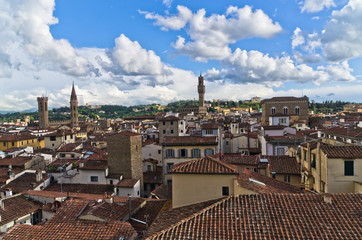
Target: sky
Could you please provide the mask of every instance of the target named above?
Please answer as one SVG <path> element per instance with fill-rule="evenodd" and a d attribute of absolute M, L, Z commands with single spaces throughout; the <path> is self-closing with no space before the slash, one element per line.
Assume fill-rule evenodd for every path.
<path fill-rule="evenodd" d="M 221 1 L 155 0 L 0 0 L 0 111 L 20 111 L 37 107 L 36 97 L 45 96 L 49 97 L 49 107 L 69 106 L 72 83 L 74 82 L 80 105 L 95 104 L 135 105 L 157 103 L 162 104 L 185 99 L 197 99 L 197 76 L 204 75 L 206 89 L 205 100 L 217 99 L 246 100 L 253 97 L 270 98 L 276 96 L 306 96 L 315 101 L 336 100 L 362 102 L 362 0 L 225 0 Z"/>

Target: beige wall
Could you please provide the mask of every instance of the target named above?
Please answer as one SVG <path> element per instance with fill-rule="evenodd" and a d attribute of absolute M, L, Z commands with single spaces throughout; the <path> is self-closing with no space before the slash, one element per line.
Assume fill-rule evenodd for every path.
<path fill-rule="evenodd" d="M 222 192 L 222 187 L 225 186 L 229 187 L 229 195 L 234 195 L 235 191 L 236 183 L 235 175 L 209 174 L 172 174 L 172 200 L 173 208 L 179 207 L 209 200 L 223 197 Z"/>
<path fill-rule="evenodd" d="M 359 193 L 362 194 L 362 184 L 358 182 L 354 182 L 354 191 L 355 193 Z"/>
<path fill-rule="evenodd" d="M 354 185 L 354 181 L 358 182 L 362 182 L 362 159 L 355 159 L 354 162 L 354 176 L 344 176 L 344 160 L 342 159 L 328 159 L 328 166 L 327 187 L 327 191 L 331 193 L 351 193 L 355 192 Z"/>

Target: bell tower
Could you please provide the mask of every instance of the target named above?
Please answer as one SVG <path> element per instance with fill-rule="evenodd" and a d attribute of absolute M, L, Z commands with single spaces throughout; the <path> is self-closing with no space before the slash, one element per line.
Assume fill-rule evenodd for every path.
<path fill-rule="evenodd" d="M 198 113 L 201 114 L 206 114 L 207 110 L 205 106 L 204 108 L 204 100 L 205 92 L 204 77 L 203 77 L 200 72 L 200 76 L 198 78 L 198 92 L 199 96 L 198 109 Z"/>
<path fill-rule="evenodd" d="M 39 127 L 45 129 L 49 127 L 48 110 L 48 97 L 39 97 L 37 98 L 38 104 L 39 122 Z"/>
<path fill-rule="evenodd" d="M 78 127 L 78 103 L 77 96 L 75 91 L 74 82 L 73 82 L 71 95 L 70 100 L 71 118 L 71 128 Z"/>

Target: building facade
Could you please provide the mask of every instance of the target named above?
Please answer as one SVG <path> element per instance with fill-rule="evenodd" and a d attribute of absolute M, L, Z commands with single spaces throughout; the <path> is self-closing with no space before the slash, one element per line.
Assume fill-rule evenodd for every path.
<path fill-rule="evenodd" d="M 39 97 L 37 98 L 38 104 L 39 122 L 39 127 L 44 129 L 48 127 L 49 127 L 48 109 L 48 97 Z"/>
<path fill-rule="evenodd" d="M 265 99 L 261 101 L 262 105 L 262 114 L 261 121 L 266 124 L 270 124 L 269 122 L 271 117 L 282 114 L 289 117 L 289 122 L 291 123 L 295 121 L 300 121 L 307 122 L 308 118 L 308 101 L 309 103 L 308 97 L 305 96 L 300 98 L 294 97 L 274 97 L 270 99 Z"/>

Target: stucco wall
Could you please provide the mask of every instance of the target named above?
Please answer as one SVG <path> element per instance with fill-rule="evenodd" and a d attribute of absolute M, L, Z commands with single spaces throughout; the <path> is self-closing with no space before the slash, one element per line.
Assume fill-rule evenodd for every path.
<path fill-rule="evenodd" d="M 224 186 L 229 187 L 229 195 L 234 195 L 235 175 L 208 174 L 172 174 L 172 200 L 173 208 L 187 205 L 209 200 L 223 197 L 222 192 L 222 187 Z"/>

